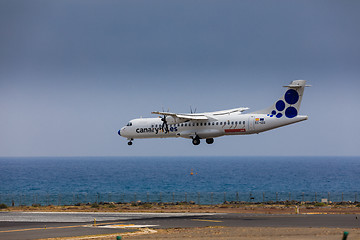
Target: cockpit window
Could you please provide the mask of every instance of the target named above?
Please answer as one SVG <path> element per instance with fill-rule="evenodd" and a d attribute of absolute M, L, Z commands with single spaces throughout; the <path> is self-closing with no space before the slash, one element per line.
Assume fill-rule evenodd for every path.
<path fill-rule="evenodd" d="M 132 126 L 132 123 L 130 122 L 126 125 L 128 126 Z"/>

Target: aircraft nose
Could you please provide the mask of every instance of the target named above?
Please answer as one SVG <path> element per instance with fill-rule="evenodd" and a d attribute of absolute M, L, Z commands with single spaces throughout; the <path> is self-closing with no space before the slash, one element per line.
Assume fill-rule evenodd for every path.
<path fill-rule="evenodd" d="M 124 133 L 126 136 L 125 127 L 123 127 L 119 130 L 117 131 L 119 132 L 117 132 L 119 136 L 123 136 L 124 138 Z"/>

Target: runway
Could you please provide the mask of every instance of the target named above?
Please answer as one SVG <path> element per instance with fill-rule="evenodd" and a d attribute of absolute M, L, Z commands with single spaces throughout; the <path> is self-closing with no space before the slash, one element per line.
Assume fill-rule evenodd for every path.
<path fill-rule="evenodd" d="M 280 215 L 246 214 L 204 213 L 98 213 L 78 212 L 74 213 L 28 212 L 0 212 L 0 239 L 33 239 L 57 237 L 65 237 L 91 235 L 106 234 L 122 234 L 126 232 L 130 232 L 142 227 L 159 228 L 184 228 L 214 226 L 239 227 L 318 227 L 341 228 L 360 228 L 360 216 L 350 214 L 342 215 Z M 94 226 L 94 219 L 97 221 Z"/>

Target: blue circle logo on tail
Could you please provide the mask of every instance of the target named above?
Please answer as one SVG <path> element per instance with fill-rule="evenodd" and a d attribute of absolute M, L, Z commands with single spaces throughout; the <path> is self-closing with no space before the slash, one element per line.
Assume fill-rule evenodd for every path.
<path fill-rule="evenodd" d="M 284 97 L 286 102 L 291 105 L 297 103 L 299 99 L 299 95 L 296 90 L 290 89 L 285 93 L 285 96 Z"/>
<path fill-rule="evenodd" d="M 285 105 L 284 101 L 280 100 L 276 102 L 276 109 L 281 112 L 282 111 L 285 109 Z"/>
<path fill-rule="evenodd" d="M 289 118 L 292 118 L 297 116 L 297 109 L 293 107 L 288 107 L 285 111 L 285 116 Z"/>

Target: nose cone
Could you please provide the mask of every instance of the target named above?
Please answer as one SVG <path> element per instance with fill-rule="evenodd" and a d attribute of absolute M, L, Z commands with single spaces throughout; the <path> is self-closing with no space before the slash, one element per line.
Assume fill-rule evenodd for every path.
<path fill-rule="evenodd" d="M 126 137 L 127 137 L 126 134 L 127 136 L 126 132 L 125 127 L 123 127 L 119 130 L 117 131 L 119 132 L 117 132 L 119 136 Z"/>

